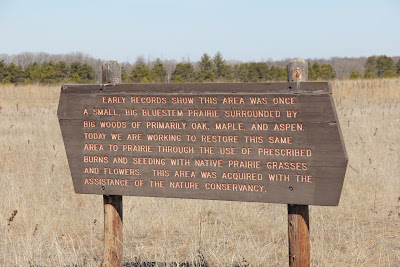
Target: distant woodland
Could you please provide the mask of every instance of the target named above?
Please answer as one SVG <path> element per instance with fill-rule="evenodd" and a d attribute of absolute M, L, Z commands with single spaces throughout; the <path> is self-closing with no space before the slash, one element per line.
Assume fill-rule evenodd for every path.
<path fill-rule="evenodd" d="M 198 82 L 257 82 L 286 81 L 287 77 L 286 67 L 290 59 L 278 61 L 269 60 L 257 62 L 242 62 L 225 59 L 219 51 L 216 55 L 203 54 L 199 61 L 193 62 L 189 59 L 180 61 L 163 59 L 147 60 L 143 56 L 138 57 L 134 63 L 128 62 L 121 62 L 123 83 L 175 83 Z M 44 53 L 22 53 L 14 55 L 0 54 L 0 84 L 28 84 L 32 83 L 49 84 L 74 83 L 99 83 L 101 79 L 101 67 L 104 61 L 82 53 L 74 53 L 57 55 Z M 392 78 L 400 76 L 400 57 L 389 57 L 385 55 L 353 58 L 308 59 L 309 81 L 339 79 L 357 79 Z"/>

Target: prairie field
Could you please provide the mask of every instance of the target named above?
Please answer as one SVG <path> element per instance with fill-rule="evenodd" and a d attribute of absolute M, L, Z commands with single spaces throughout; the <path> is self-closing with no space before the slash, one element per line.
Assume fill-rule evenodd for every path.
<path fill-rule="evenodd" d="M 61 133 L 56 114 L 61 86 L 26 86 L 2 85 L 0 92 L 0 266 L 100 266 L 103 255 L 103 197 L 98 195 L 79 195 L 74 192 Z M 311 266 L 400 266 L 400 79 L 353 80 L 332 80 L 333 95 L 349 159 L 347 171 L 339 206 L 335 207 L 310 206 Z M 124 262 L 129 266 L 134 262 L 205 262 L 210 266 L 288 266 L 287 205 L 255 203 L 135 197 L 124 197 Z"/>

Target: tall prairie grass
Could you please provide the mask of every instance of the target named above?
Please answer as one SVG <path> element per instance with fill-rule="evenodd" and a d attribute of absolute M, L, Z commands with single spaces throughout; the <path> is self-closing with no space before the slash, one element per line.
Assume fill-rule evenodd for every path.
<path fill-rule="evenodd" d="M 74 193 L 61 134 L 56 116 L 60 87 L 33 86 L 0 86 L 0 93 L 0 215 L 0 266 L 100 266 L 103 250 L 103 206 L 101 195 L 79 195 Z M 349 158 L 349 163 L 339 207 L 324 207 L 310 206 L 310 225 L 312 266 L 400 266 L 400 147 L 400 79 L 377 80 L 337 80 L 332 82 L 333 94 Z M 287 211 L 286 204 L 272 204 L 134 197 L 124 197 L 124 262 L 144 261 L 161 262 L 190 262 L 203 259 L 211 266 L 284 266 L 288 265 Z"/>

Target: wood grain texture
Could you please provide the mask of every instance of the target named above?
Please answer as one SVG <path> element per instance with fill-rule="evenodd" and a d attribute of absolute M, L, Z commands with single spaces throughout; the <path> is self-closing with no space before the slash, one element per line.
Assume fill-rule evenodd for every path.
<path fill-rule="evenodd" d="M 102 67 L 102 82 L 103 84 L 114 85 L 121 83 L 121 68 L 119 64 L 115 61 L 108 61 L 104 63 Z"/>
<path fill-rule="evenodd" d="M 79 193 L 204 199 L 208 199 L 314 205 L 338 205 L 347 159 L 343 149 L 338 124 L 331 101 L 331 90 L 328 83 L 301 83 L 200 84 L 123 84 L 112 86 L 86 85 L 65 85 L 62 89 L 58 114 L 74 184 L 75 191 Z M 128 177 L 132 186 L 125 186 L 85 184 L 85 167 L 94 165 L 102 171 L 106 167 L 124 168 L 140 168 L 140 175 Z M 280 110 L 281 117 L 260 118 L 244 117 L 201 117 L 187 116 L 189 109 L 218 109 L 220 114 L 232 110 Z M 299 171 L 300 175 L 307 173 L 315 178 L 312 183 L 300 183 L 294 180 L 294 171 L 286 169 L 272 170 L 267 167 L 267 161 L 288 162 L 303 162 L 307 164 L 307 171 Z M 204 190 L 208 182 L 263 185 L 266 192 L 255 192 L 220 190 Z M 155 177 L 152 170 L 161 166 L 131 164 L 132 157 L 141 157 L 164 158 L 168 163 L 162 168 L 169 169 L 171 175 L 166 178 Z M 312 150 L 312 157 L 280 156 L 273 156 L 258 154 L 254 151 L 270 148 L 299 148 Z M 209 154 L 201 154 L 198 148 L 203 145 L 212 145 L 217 151 L 231 145 L 239 148 L 250 146 L 254 149 L 251 155 L 246 156 L 239 153 L 233 155 Z M 200 190 L 166 187 L 162 189 L 150 186 L 150 180 L 164 179 L 167 183 L 185 180 L 198 182 Z M 188 133 L 198 136 L 196 142 L 152 141 L 146 140 L 146 135 L 151 133 L 178 134 L 185 140 Z M 256 172 L 264 175 L 261 181 L 221 180 L 222 173 L 229 172 Z M 85 155 L 107 155 L 110 161 L 115 157 L 128 157 L 130 164 L 105 163 L 85 164 L 82 160 Z M 234 135 L 238 137 L 239 142 L 234 144 L 224 143 L 206 143 L 200 140 L 202 135 Z M 184 155 L 156 151 L 158 145 L 194 146 L 194 153 Z M 142 114 L 143 109 L 149 110 L 164 109 L 181 109 L 185 116 L 149 117 Z M 157 129 L 145 128 L 148 121 L 188 124 L 187 129 Z M 228 166 L 229 160 L 259 160 L 261 164 L 258 170 Z M 110 142 L 119 145 L 120 149 L 116 152 L 104 151 L 84 151 L 83 146 L 87 143 L 95 143 L 108 149 Z M 194 166 L 194 159 L 222 159 L 223 168 L 216 168 Z M 283 123 L 300 123 L 305 131 L 282 132 L 273 130 L 274 125 Z M 129 103 L 130 97 L 166 97 L 168 103 Z M 153 152 L 122 151 L 123 144 L 142 145 L 152 145 Z M 98 128 L 99 123 L 107 121 L 127 122 L 127 127 L 119 129 Z M 284 137 L 289 135 L 294 139 L 293 144 L 278 144 L 268 143 L 268 137 L 273 136 Z M 296 105 L 274 105 L 272 99 L 280 96 L 295 97 Z M 222 122 L 227 123 L 241 124 L 245 131 L 227 130 L 218 130 L 215 125 Z M 267 177 L 269 173 L 291 174 L 291 181 L 282 182 L 272 181 Z M 104 140 L 84 140 L 84 132 L 101 132 L 108 135 Z M 115 110 L 120 116 L 93 115 L 92 110 L 98 108 Z M 222 104 L 224 97 L 243 97 L 246 103 L 235 105 Z M 101 102 L 102 97 L 125 97 L 126 102 L 113 105 Z M 172 97 L 194 97 L 194 104 L 171 104 Z M 168 161 L 182 157 L 191 160 L 190 166 L 170 166 Z M 182 169 L 193 170 L 196 174 L 195 178 L 174 177 L 174 173 Z M 245 142 L 245 135 L 261 135 L 265 142 L 249 144 Z M 250 97 L 266 97 L 269 102 L 265 105 L 253 105 L 249 103 Z M 266 131 L 251 131 L 253 123 L 267 123 L 270 128 Z M 200 171 L 215 171 L 218 178 L 212 180 L 201 178 Z M 204 96 L 217 98 L 219 104 L 201 103 L 199 98 Z M 141 132 L 143 140 L 125 140 L 128 134 Z M 209 129 L 193 129 L 190 125 L 197 122 L 209 125 Z M 134 116 L 124 115 L 125 108 L 138 110 L 138 114 Z M 94 129 L 82 127 L 85 120 L 96 122 Z M 285 114 L 290 110 L 298 110 L 297 118 L 288 118 Z M 112 141 L 110 135 L 117 132 L 122 135 L 123 140 Z M 142 125 L 138 130 L 130 127 L 133 121 L 142 121 Z M 138 187 L 132 185 L 136 179 L 143 179 L 145 186 Z M 102 177 L 118 178 L 122 176 L 114 175 Z M 88 114 L 84 114 L 84 109 L 88 109 Z"/>
<path fill-rule="evenodd" d="M 121 195 L 103 195 L 104 209 L 104 244 L 103 267 L 121 267 L 123 263 L 123 203 Z M 108 61 L 103 64 L 102 78 L 103 84 L 114 85 L 121 83 L 121 67 L 116 61 Z"/>
<path fill-rule="evenodd" d="M 105 244 L 104 251 L 103 262 L 102 266 L 107 267 L 122 266 L 123 245 L 123 213 L 122 196 L 115 196 L 113 195 L 109 196 L 105 195 L 103 198 L 104 202 L 104 239 L 105 237 L 104 244 Z"/>
<path fill-rule="evenodd" d="M 310 266 L 310 240 L 309 217 L 309 211 L 307 205 L 288 205 L 288 227 L 289 249 L 289 266 L 294 267 L 301 267 Z"/>
<path fill-rule="evenodd" d="M 309 210 L 308 205 L 297 205 L 299 204 L 292 205 L 288 204 L 288 232 L 289 254 L 289 267 L 309 267 L 311 262 L 310 247 L 309 217 Z M 294 58 L 288 65 L 288 82 L 304 82 L 308 81 L 308 63 L 301 58 Z M 315 188 L 315 192 L 321 191 L 324 192 L 322 197 L 325 198 L 327 193 L 331 192 L 332 186 L 327 191 L 319 188 Z M 332 105 L 332 114 L 330 114 L 336 118 L 331 121 L 337 121 L 334 104 L 332 102 L 332 98 L 330 98 Z M 330 158 L 333 153 L 329 153 Z M 324 167 L 324 173 L 326 170 Z"/>
<path fill-rule="evenodd" d="M 287 70 L 288 70 L 288 82 L 304 82 L 308 81 L 308 64 L 304 59 L 300 58 L 295 58 L 289 62 Z"/>

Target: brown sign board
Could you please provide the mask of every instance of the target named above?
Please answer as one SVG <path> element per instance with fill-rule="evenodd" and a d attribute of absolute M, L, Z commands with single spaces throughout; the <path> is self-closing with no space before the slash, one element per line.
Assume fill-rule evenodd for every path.
<path fill-rule="evenodd" d="M 222 200 L 313 205 L 338 205 L 348 160 L 340 130 L 329 83 L 321 82 L 304 82 L 300 83 L 232 83 L 184 84 L 133 84 L 107 85 L 64 85 L 61 90 L 58 115 L 75 191 L 84 194 L 117 195 Z"/>

